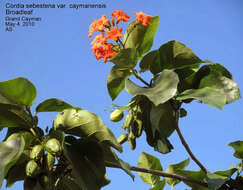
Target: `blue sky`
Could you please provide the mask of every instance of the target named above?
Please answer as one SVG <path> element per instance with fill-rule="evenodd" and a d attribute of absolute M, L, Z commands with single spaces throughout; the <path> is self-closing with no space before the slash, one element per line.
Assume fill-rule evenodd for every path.
<path fill-rule="evenodd" d="M 134 19 L 134 12 L 142 11 L 150 15 L 160 16 L 160 24 L 154 42 L 153 49 L 157 48 L 164 43 L 170 40 L 177 40 L 187 45 L 202 59 L 208 59 L 221 64 L 231 71 L 235 80 L 243 90 L 242 66 L 243 40 L 243 4 L 242 0 L 149 0 L 132 1 L 128 0 L 118 0 L 114 1 L 108 0 L 101 1 L 77 0 L 27 0 L 1 0 L 0 5 L 0 66 L 0 81 L 6 80 L 17 77 L 26 77 L 36 85 L 38 94 L 35 101 L 36 105 L 45 99 L 54 97 L 62 99 L 74 106 L 78 106 L 98 114 L 114 133 L 118 137 L 122 132 L 120 128 L 121 123 L 114 124 L 109 121 L 109 111 L 103 110 L 112 104 L 124 105 L 128 103 L 131 97 L 124 91 L 113 103 L 108 95 L 106 87 L 106 80 L 112 65 L 111 63 L 103 64 L 102 61 L 97 61 L 91 51 L 90 44 L 91 40 L 87 38 L 89 25 L 95 18 L 99 18 L 103 14 L 110 15 L 114 9 L 122 9 Z M 232 155 L 233 151 L 227 144 L 237 140 L 243 140 L 242 118 L 242 99 L 229 105 L 224 106 L 222 111 L 210 106 L 194 102 L 184 107 L 188 110 L 188 116 L 180 121 L 181 130 L 192 150 L 199 159 L 210 171 L 223 170 L 238 162 Z M 35 9 L 34 16 L 43 18 L 34 28 L 17 28 L 12 32 L 5 32 L 4 25 L 4 11 L 6 2 L 17 3 L 64 3 L 68 5 L 72 3 L 105 3 L 108 8 L 102 9 Z M 141 152 L 145 151 L 160 158 L 164 170 L 169 165 L 183 160 L 188 157 L 176 134 L 173 134 L 170 139 L 175 148 L 171 153 L 164 155 L 155 152 L 146 144 L 144 135 L 139 139 L 136 151 L 130 151 L 128 144 L 124 145 L 124 153 L 120 156 L 132 165 L 136 165 Z M 122 171 L 115 169 L 108 169 L 107 173 L 112 182 L 103 190 L 150 189 L 136 174 L 135 183 Z M 40 127 L 45 128 L 47 124 L 50 126 L 56 114 L 40 113 Z M 11 189 L 22 189 L 22 183 L 16 183 Z M 192 161 L 188 169 L 198 170 L 197 166 Z M 181 183 L 173 188 L 179 190 L 187 188 Z M 169 190 L 170 186 L 166 186 L 165 190 Z M 123 24 L 124 30 L 127 25 Z M 5 136 L 0 133 L 0 137 Z"/>

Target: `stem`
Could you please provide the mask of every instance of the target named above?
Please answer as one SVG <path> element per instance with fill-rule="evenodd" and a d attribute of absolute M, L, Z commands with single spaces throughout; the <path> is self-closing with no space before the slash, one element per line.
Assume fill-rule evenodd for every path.
<path fill-rule="evenodd" d="M 175 120 L 176 124 L 175 125 L 175 129 L 181 141 L 181 142 L 190 156 L 193 161 L 199 166 L 204 173 L 207 173 L 207 170 L 195 156 L 190 149 L 190 148 L 186 142 L 179 128 L 178 123 L 179 118 L 178 111 L 179 110 L 175 110 Z"/>
<path fill-rule="evenodd" d="M 150 87 L 152 86 L 144 80 L 137 74 L 136 70 L 132 69 L 132 73 L 134 74 L 137 79 L 138 79 L 147 86 Z"/>
<path fill-rule="evenodd" d="M 184 176 L 181 176 L 176 174 L 172 174 L 164 172 L 157 170 L 148 169 L 144 168 L 134 167 L 136 166 L 131 166 L 130 169 L 132 171 L 147 173 L 148 173 L 159 176 L 171 178 L 180 180 L 182 181 L 194 183 L 205 187 L 208 187 L 207 183 L 204 182 L 199 180 Z M 113 165 L 106 165 L 107 167 L 116 168 L 120 168 Z"/>
<path fill-rule="evenodd" d="M 123 49 L 125 48 L 124 45 L 120 39 L 118 39 L 118 41 L 121 45 Z"/>

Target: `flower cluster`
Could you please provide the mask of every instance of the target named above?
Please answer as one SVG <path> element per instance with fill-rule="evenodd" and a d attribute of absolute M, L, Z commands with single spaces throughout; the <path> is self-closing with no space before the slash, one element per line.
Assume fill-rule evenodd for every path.
<path fill-rule="evenodd" d="M 111 23 L 107 17 L 106 19 L 106 15 L 102 15 L 102 16 L 99 20 L 95 19 L 93 23 L 89 26 L 89 32 L 88 37 L 91 38 L 94 32 L 102 32 L 98 35 L 97 35 L 91 43 L 92 47 L 92 50 L 97 60 L 101 59 L 102 57 L 104 60 L 104 64 L 109 59 L 116 55 L 120 48 L 124 47 L 120 39 L 123 35 L 122 32 L 122 28 L 118 28 L 118 24 L 121 22 L 128 22 L 130 17 L 130 16 L 125 13 L 124 11 L 120 10 L 114 10 L 112 14 L 112 16 Z M 150 26 L 149 19 L 151 16 L 147 15 L 140 11 L 141 12 L 135 13 L 136 19 L 136 24 L 141 24 L 144 26 Z M 116 45 L 108 42 L 107 40 L 112 40 L 114 41 L 118 44 Z M 118 47 L 118 50 L 116 49 L 115 51 L 115 47 Z"/>

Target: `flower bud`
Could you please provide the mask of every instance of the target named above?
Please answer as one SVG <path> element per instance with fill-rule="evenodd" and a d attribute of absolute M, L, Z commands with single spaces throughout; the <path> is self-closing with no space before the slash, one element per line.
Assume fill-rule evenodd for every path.
<path fill-rule="evenodd" d="M 117 109 L 113 111 L 110 115 L 110 120 L 114 122 L 118 122 L 121 121 L 124 115 L 123 112 L 123 110 L 119 109 Z"/>

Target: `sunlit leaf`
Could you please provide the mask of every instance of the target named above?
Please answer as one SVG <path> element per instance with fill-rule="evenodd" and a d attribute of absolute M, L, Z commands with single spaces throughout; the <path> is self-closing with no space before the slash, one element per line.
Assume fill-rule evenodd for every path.
<path fill-rule="evenodd" d="M 96 140 L 98 142 L 102 142 L 114 147 L 115 148 L 119 151 L 123 151 L 121 146 L 117 141 L 110 129 L 106 127 L 102 120 L 97 115 L 86 110 L 78 110 L 74 108 L 70 108 L 65 110 L 61 113 L 58 114 L 54 122 L 54 129 L 59 129 L 65 132 L 65 133 L 77 136 Z"/>
<path fill-rule="evenodd" d="M 7 174 L 9 170 L 16 162 L 22 153 L 24 149 L 25 143 L 23 137 L 19 134 L 13 134 L 5 141 L 0 143 L 0 186 L 1 188 L 2 184 L 4 178 Z"/>
<path fill-rule="evenodd" d="M 183 43 L 174 40 L 166 43 L 159 48 L 159 53 L 160 61 L 153 62 L 150 67 L 150 69 L 153 74 L 157 74 L 165 69 L 173 69 L 192 68 L 198 68 L 203 61 L 194 54 L 190 48 L 186 47 Z"/>
<path fill-rule="evenodd" d="M 36 90 L 35 86 L 29 81 L 27 79 L 21 77 L 17 78 L 0 82 L 0 103 L 9 104 L 16 104 L 30 106 L 32 105 L 37 93 Z"/>
<path fill-rule="evenodd" d="M 157 16 L 149 18 L 149 22 L 152 24 L 149 26 L 144 26 L 140 24 L 136 24 L 136 22 L 134 21 L 129 25 L 127 30 L 124 36 L 123 41 L 125 48 L 133 48 L 137 49 L 138 52 L 140 56 L 141 56 L 150 50 L 153 44 L 153 40 L 158 28 L 159 22 L 159 17 Z"/>
<path fill-rule="evenodd" d="M 149 100 L 153 102 L 155 106 L 157 106 L 165 102 L 171 98 L 175 95 L 177 90 L 177 86 L 179 81 L 177 74 L 175 72 L 168 70 L 164 70 L 162 74 L 157 78 L 155 82 L 154 87 L 148 88 L 143 88 L 138 86 L 134 83 L 129 80 L 130 79 L 126 80 L 126 82 L 125 87 L 129 94 L 133 96 L 142 95 L 146 96 Z"/>
<path fill-rule="evenodd" d="M 179 163 L 171 165 L 170 164 L 166 170 L 167 173 L 176 174 L 177 174 L 178 171 L 183 170 L 189 165 L 190 161 L 189 157 L 188 159 L 185 160 Z M 180 184 L 180 180 L 175 179 L 171 178 L 165 178 L 167 183 L 170 185 L 173 185 L 174 186 L 178 184 L 179 182 Z"/>
<path fill-rule="evenodd" d="M 125 87 L 125 82 L 126 78 L 128 78 L 131 74 L 130 69 L 122 68 L 120 68 L 115 65 L 116 66 L 113 66 L 108 76 L 107 82 L 107 86 L 108 92 L 112 100 L 116 100 L 115 99 L 121 92 Z"/>
<path fill-rule="evenodd" d="M 161 165 L 159 159 L 151 155 L 144 152 L 142 152 L 139 158 L 138 163 L 138 167 L 143 168 L 157 170 L 161 171 L 163 170 Z M 158 184 L 160 180 L 160 176 L 155 175 L 141 172 L 139 172 L 139 175 L 143 181 L 149 185 L 150 185 L 154 186 Z"/>
<path fill-rule="evenodd" d="M 235 153 L 234 151 L 234 155 L 236 158 L 243 159 L 243 141 L 236 141 L 234 142 L 233 142 L 229 144 L 228 145 L 232 147 L 233 149 L 234 147 Z"/>
<path fill-rule="evenodd" d="M 197 89 L 190 89 L 185 91 L 179 95 L 176 99 L 179 100 L 195 99 L 201 101 L 206 104 L 222 109 L 222 106 L 226 104 L 226 96 L 221 90 L 209 87 L 203 87 L 205 88 Z"/>
<path fill-rule="evenodd" d="M 129 69 L 134 68 L 137 62 L 138 58 L 137 52 L 136 49 L 132 48 L 126 48 L 128 49 L 124 49 L 120 50 L 118 54 L 116 55 L 111 59 L 109 61 L 115 64 L 116 68 L 125 69 Z"/>
<path fill-rule="evenodd" d="M 50 99 L 45 100 L 39 104 L 36 108 L 36 113 L 41 112 L 59 112 L 63 111 L 63 110 L 68 108 L 72 108 L 73 107 L 69 104 L 59 99 L 54 98 L 50 98 Z"/>

